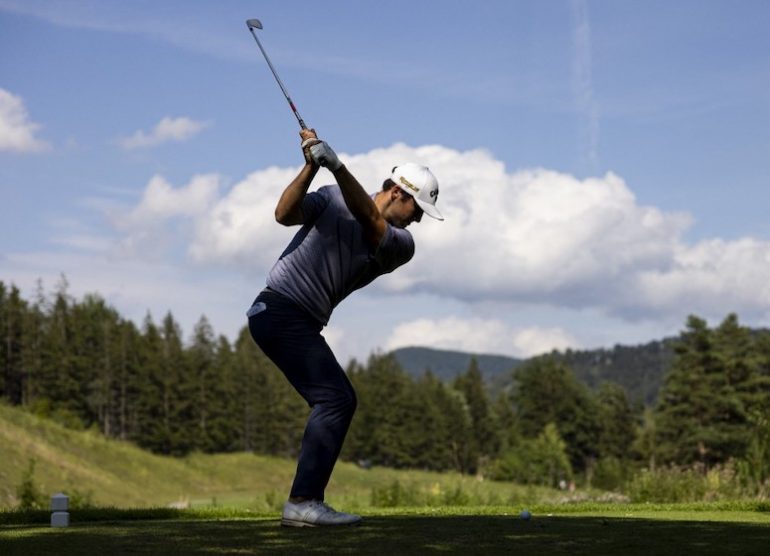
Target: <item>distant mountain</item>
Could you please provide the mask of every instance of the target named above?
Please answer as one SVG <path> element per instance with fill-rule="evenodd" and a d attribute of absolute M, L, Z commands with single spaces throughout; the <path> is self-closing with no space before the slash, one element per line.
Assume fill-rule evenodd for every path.
<path fill-rule="evenodd" d="M 636 346 L 622 346 L 618 345 L 611 349 L 602 349 L 579 351 L 568 350 L 564 353 L 555 353 L 556 357 L 562 360 L 574 371 L 577 378 L 592 388 L 596 388 L 604 381 L 616 382 L 623 387 L 632 402 L 647 405 L 654 404 L 665 375 L 673 360 L 673 339 L 665 339 Z"/>
<path fill-rule="evenodd" d="M 568 350 L 564 352 L 552 352 L 552 356 L 564 362 L 574 371 L 577 379 L 594 389 L 605 381 L 616 382 L 624 388 L 633 403 L 654 404 L 665 374 L 673 358 L 672 338 L 636 346 L 616 346 L 610 349 L 580 350 Z M 399 364 L 413 376 L 421 376 L 427 369 L 447 382 L 468 369 L 471 359 L 475 357 L 486 382 L 492 391 L 499 391 L 510 386 L 513 379 L 513 371 L 527 360 L 518 359 L 504 356 L 415 347 L 397 349 L 392 352 Z"/>
<path fill-rule="evenodd" d="M 458 375 L 467 371 L 472 358 L 476 358 L 477 362 L 482 373 L 487 381 L 504 374 L 509 374 L 515 368 L 521 364 L 523 360 L 499 355 L 476 354 L 457 351 L 443 350 L 419 347 L 409 347 L 397 349 L 391 352 L 403 369 L 413 376 L 420 376 L 428 369 L 436 376 L 443 380 L 452 380 Z"/>

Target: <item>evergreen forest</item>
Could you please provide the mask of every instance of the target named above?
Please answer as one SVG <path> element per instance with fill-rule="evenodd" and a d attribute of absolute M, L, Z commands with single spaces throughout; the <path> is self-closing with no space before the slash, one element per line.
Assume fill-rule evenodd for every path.
<path fill-rule="evenodd" d="M 450 470 L 497 479 L 553 486 L 574 482 L 612 490 L 635 474 L 664 469 L 727 473 L 754 491 L 766 488 L 770 475 L 770 334 L 742 326 L 734 313 L 715 326 L 690 315 L 678 337 L 671 340 L 672 355 L 655 400 L 634 398 L 617 382 L 579 380 L 565 357 L 553 353 L 523 361 L 512 371 L 504 388 L 486 382 L 475 358 L 460 376 L 443 381 L 427 369 L 418 377 L 405 372 L 392 354 L 373 353 L 366 362 L 350 361 L 346 370 L 358 394 L 358 409 L 340 457 L 362 465 L 409 469 Z M 75 429 L 96 429 L 108 437 L 129 441 L 152 452 L 179 457 L 194 452 L 215 453 L 244 451 L 296 457 L 309 408 L 252 340 L 245 326 L 233 342 L 215 332 L 202 316 L 187 339 L 170 312 L 157 322 L 148 314 L 140 327 L 122 316 L 96 293 L 75 300 L 64 278 L 52 293 L 39 288 L 33 299 L 24 299 L 17 287 L 0 282 L 0 400 Z"/>

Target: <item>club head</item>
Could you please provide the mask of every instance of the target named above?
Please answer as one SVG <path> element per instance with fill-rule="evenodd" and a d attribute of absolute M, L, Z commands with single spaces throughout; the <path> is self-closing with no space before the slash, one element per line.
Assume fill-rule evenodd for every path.
<path fill-rule="evenodd" d="M 261 29 L 263 28 L 261 22 L 257 19 L 250 19 L 246 22 L 249 29 L 255 28 L 256 29 Z"/>

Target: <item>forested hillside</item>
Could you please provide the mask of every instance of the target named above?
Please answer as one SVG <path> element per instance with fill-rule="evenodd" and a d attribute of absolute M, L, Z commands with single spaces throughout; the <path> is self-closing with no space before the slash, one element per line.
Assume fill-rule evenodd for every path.
<path fill-rule="evenodd" d="M 402 368 L 414 377 L 418 377 L 428 370 L 439 379 L 447 381 L 454 379 L 468 369 L 472 359 L 475 360 L 486 381 L 493 382 L 500 377 L 510 378 L 512 370 L 521 364 L 523 360 L 499 355 L 479 354 L 422 347 L 406 347 L 397 349 L 391 352 Z"/>
<path fill-rule="evenodd" d="M 770 335 L 740 326 L 736 315 L 730 315 L 714 329 L 699 317 L 690 316 L 680 337 L 670 341 L 671 355 L 655 405 L 646 409 L 629 396 L 625 388 L 598 371 L 581 380 L 571 365 L 573 354 L 541 356 L 521 363 L 510 376 L 510 387 L 490 392 L 475 358 L 454 380 L 443 381 L 429 371 L 416 377 L 405 371 L 392 354 L 372 355 L 366 363 L 352 362 L 347 370 L 360 402 L 341 456 L 346 460 L 391 467 L 457 471 L 532 484 L 554 484 L 565 479 L 581 480 L 611 488 L 635 470 L 671 464 L 719 470 L 728 465 L 746 483 L 761 485 L 770 475 Z M 243 329 L 234 343 L 216 334 L 203 316 L 187 341 L 170 313 L 157 324 L 149 315 L 139 328 L 93 294 L 77 300 L 68 295 L 64 282 L 53 294 L 39 293 L 35 300 L 24 300 L 16 287 L 0 284 L 0 396 L 8 403 L 74 428 L 96 430 L 108 437 L 129 440 L 153 452 L 168 455 L 246 451 L 275 455 L 296 456 L 308 408 Z M 630 357 L 631 353 L 618 348 L 605 353 Z M 602 366 L 601 356 L 587 363 Z"/>
<path fill-rule="evenodd" d="M 673 355 L 672 340 L 668 339 L 635 346 L 616 346 L 610 349 L 578 350 L 567 350 L 563 352 L 553 352 L 551 356 L 563 362 L 573 370 L 578 380 L 593 389 L 598 388 L 602 382 L 610 381 L 622 386 L 632 401 L 649 406 L 654 405 L 665 373 L 670 365 Z M 490 390 L 496 392 L 510 387 L 513 377 L 512 372 L 522 364 L 524 360 L 497 355 L 477 354 L 417 347 L 395 349 L 392 353 L 399 364 L 413 376 L 418 377 L 428 369 L 443 380 L 452 380 L 465 371 L 469 366 L 471 359 L 475 359 Z"/>

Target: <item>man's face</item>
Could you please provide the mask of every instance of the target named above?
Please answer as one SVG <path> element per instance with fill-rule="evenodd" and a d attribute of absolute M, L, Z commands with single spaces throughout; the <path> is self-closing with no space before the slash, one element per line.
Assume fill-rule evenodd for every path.
<path fill-rule="evenodd" d="M 413 222 L 420 222 L 424 211 L 418 206 L 413 196 L 394 186 L 393 199 L 391 203 L 383 216 L 390 224 L 399 228 L 405 228 Z"/>

